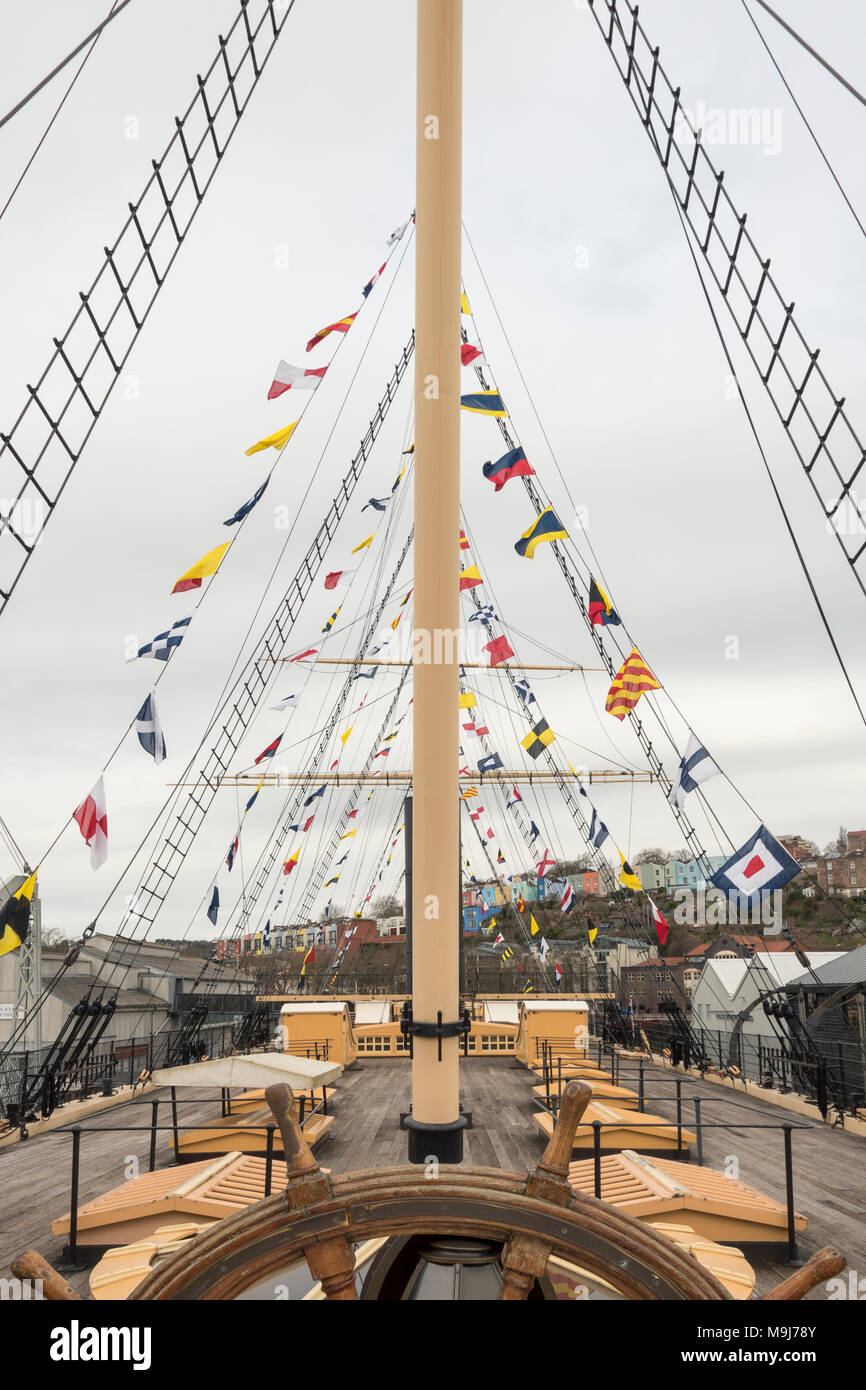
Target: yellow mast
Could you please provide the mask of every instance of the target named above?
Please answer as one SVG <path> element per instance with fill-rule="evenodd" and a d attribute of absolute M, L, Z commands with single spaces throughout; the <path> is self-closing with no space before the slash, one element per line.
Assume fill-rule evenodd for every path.
<path fill-rule="evenodd" d="M 414 787 L 412 1001 L 414 1025 L 455 1024 L 459 1017 L 459 921 L 458 648 L 461 224 L 462 104 L 462 0 L 418 0 L 418 63 L 416 149 L 415 488 L 413 683 Z M 421 1162 L 433 1155 L 445 1162 L 461 1161 L 463 1120 L 459 1115 L 458 1036 L 432 1037 L 416 1031 L 413 1039 L 412 1114 L 408 1121 L 410 1162 Z"/>

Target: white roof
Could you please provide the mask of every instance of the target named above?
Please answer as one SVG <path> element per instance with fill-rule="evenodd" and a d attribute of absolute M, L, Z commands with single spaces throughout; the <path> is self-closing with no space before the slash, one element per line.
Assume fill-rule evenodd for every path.
<path fill-rule="evenodd" d="M 539 1012 L 558 1011 L 567 1012 L 584 1011 L 588 1012 L 589 1006 L 586 1001 L 564 1000 L 544 1000 L 522 1001 L 522 1007 L 528 1012 Z"/>
<path fill-rule="evenodd" d="M 283 1054 L 267 1053 L 245 1054 L 155 1070 L 152 1081 L 157 1085 L 181 1087 L 196 1086 L 259 1088 L 282 1082 L 297 1090 L 303 1090 L 331 1084 L 340 1076 L 343 1068 L 339 1064 Z"/>
<path fill-rule="evenodd" d="M 484 1021 L 490 1023 L 518 1024 L 519 1018 L 519 1001 L 484 1001 Z"/>
<path fill-rule="evenodd" d="M 390 1021 L 390 1000 L 377 1000 L 370 1001 L 358 1001 L 355 1006 L 355 1025 L 376 1024 L 382 1024 Z"/>
<path fill-rule="evenodd" d="M 293 1002 L 284 1004 L 280 1010 L 280 1015 L 309 1014 L 317 1013 L 332 1014 L 342 1014 L 347 1007 L 344 1001 L 335 1001 L 333 1002 Z"/>

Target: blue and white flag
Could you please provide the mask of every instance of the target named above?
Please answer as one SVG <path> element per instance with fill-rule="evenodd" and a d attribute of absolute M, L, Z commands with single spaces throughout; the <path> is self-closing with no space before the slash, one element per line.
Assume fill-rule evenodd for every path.
<path fill-rule="evenodd" d="M 310 806 L 314 800 L 324 795 L 327 786 L 324 784 L 312 793 L 304 800 L 303 804 L 304 808 Z"/>
<path fill-rule="evenodd" d="M 764 825 L 760 825 L 750 838 L 711 878 L 711 883 L 729 896 L 738 895 L 740 904 L 751 908 L 765 896 L 794 878 L 800 871 L 800 865 L 772 835 Z"/>
<path fill-rule="evenodd" d="M 391 497 L 381 499 L 375 498 L 370 498 L 366 504 L 361 509 L 362 512 L 370 508 L 372 508 L 380 512 L 384 512 Z"/>
<path fill-rule="evenodd" d="M 175 647 L 179 646 L 192 619 L 190 615 L 174 622 L 170 628 L 159 634 L 149 643 L 138 649 L 137 657 L 144 657 L 149 656 L 162 661 L 167 661 Z"/>
<path fill-rule="evenodd" d="M 217 925 L 217 921 L 220 902 L 219 895 L 219 891 L 216 883 L 213 884 L 210 901 L 207 911 L 207 916 L 215 927 Z"/>
<path fill-rule="evenodd" d="M 482 621 L 488 622 L 499 620 L 492 604 L 487 604 L 482 606 L 476 611 L 471 614 L 468 620 L 469 622 Z"/>
<path fill-rule="evenodd" d="M 533 819 L 531 820 L 530 827 L 530 844 L 539 836 L 540 832 Z"/>
<path fill-rule="evenodd" d="M 246 517 L 258 503 L 267 488 L 270 479 L 268 478 L 257 490 L 253 496 L 248 501 L 241 505 L 233 515 L 223 523 L 226 526 L 231 526 L 238 523 Z"/>
<path fill-rule="evenodd" d="M 671 788 L 668 798 L 672 805 L 679 809 L 683 808 L 686 795 L 714 775 L 718 774 L 720 770 L 695 735 L 691 733 L 684 757 L 680 761 L 677 777 Z"/>
<path fill-rule="evenodd" d="M 271 947 L 271 940 L 270 919 L 268 919 L 263 930 L 262 941 L 262 947 L 263 951 L 270 951 Z"/>
<path fill-rule="evenodd" d="M 605 824 L 601 821 L 595 808 L 593 806 L 592 811 L 592 817 L 588 835 L 589 842 L 596 848 L 600 848 L 604 841 L 608 838 L 609 832 Z"/>
<path fill-rule="evenodd" d="M 487 773 L 502 767 L 503 765 L 501 757 L 498 753 L 494 753 L 479 760 L 477 766 L 480 773 Z"/>
<path fill-rule="evenodd" d="M 528 679 L 523 678 L 516 681 L 515 686 L 516 691 L 528 706 L 536 702 L 534 694 L 529 685 Z"/>
<path fill-rule="evenodd" d="M 166 757 L 166 746 L 153 692 L 146 699 L 136 717 L 134 728 L 143 749 L 153 757 L 156 764 L 160 764 Z"/>
<path fill-rule="evenodd" d="M 353 681 L 361 678 L 368 679 L 372 679 L 378 673 L 378 665 L 376 665 L 367 670 L 360 670 L 351 677 Z"/>
<path fill-rule="evenodd" d="M 549 946 L 544 936 L 542 936 L 539 950 L 540 958 L 543 964 L 545 962 L 549 951 Z"/>
<path fill-rule="evenodd" d="M 565 915 L 574 908 L 576 901 L 576 896 L 571 885 L 566 882 L 565 887 L 560 902 L 560 909 Z"/>

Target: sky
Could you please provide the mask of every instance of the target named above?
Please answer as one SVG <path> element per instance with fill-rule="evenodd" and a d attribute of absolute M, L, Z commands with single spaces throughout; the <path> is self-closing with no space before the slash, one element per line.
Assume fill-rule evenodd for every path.
<path fill-rule="evenodd" d="M 386 257 L 386 236 L 414 207 L 414 5 L 298 1 L 132 355 L 1 623 L 6 659 L 0 697 L 0 812 L 31 864 L 40 861 L 44 922 L 74 935 L 92 919 L 113 932 L 148 855 L 148 830 L 197 747 L 240 649 L 248 651 L 318 527 L 413 325 L 413 246 L 407 233 L 347 338 L 303 352 L 316 329 L 360 307 L 361 288 Z M 822 628 L 738 403 L 659 167 L 596 26 L 583 3 L 468 0 L 465 7 L 464 277 L 473 311 L 470 327 L 508 404 L 513 428 L 567 527 L 579 510 L 614 603 L 665 690 L 657 705 L 680 753 L 692 726 L 727 774 L 706 788 L 717 822 L 694 812 L 709 853 L 744 842 L 758 821 L 826 843 L 839 827 L 864 824 L 864 731 Z M 0 224 L 0 423 L 8 430 L 123 221 L 235 13 L 231 2 L 134 0 L 104 34 Z M 860 330 L 866 260 L 862 238 L 742 10 L 734 0 L 644 0 L 640 18 L 688 109 L 759 109 L 764 138 L 713 149 L 753 236 L 857 424 L 866 359 Z M 480 465 L 502 450 L 492 422 L 464 417 L 461 489 L 475 563 L 523 662 L 599 665 L 549 549 L 524 562 L 512 545 L 533 518 L 518 482 L 494 496 Z M 733 353 L 775 475 L 861 699 L 866 693 L 862 598 L 742 350 Z M 265 790 L 243 829 L 243 861 L 229 878 L 220 868 L 246 794 L 220 791 L 153 934 L 212 936 L 202 905 L 216 876 L 232 905 L 276 823 L 285 792 Z M 606 676 L 536 672 L 532 683 L 564 757 L 580 767 L 644 767 L 635 736 L 605 714 Z M 866 214 L 862 108 L 764 15 L 760 23 L 855 208 Z M 297 404 L 309 411 L 168 667 L 124 657 L 191 608 L 197 595 L 170 595 L 176 577 L 230 533 L 221 523 L 260 485 L 275 455 L 244 457 L 249 444 L 298 417 Z M 7 109 L 101 19 L 105 4 L 47 2 L 7 15 L 0 79 Z M 158 697 L 170 757 L 157 768 L 129 735 L 107 770 L 110 859 L 96 874 L 74 824 L 45 855 L 161 673 Z M 786 18 L 862 91 L 866 85 L 866 19 L 853 0 L 779 0 Z M 348 567 L 351 548 L 374 529 L 361 504 L 389 492 L 412 434 L 410 384 L 403 385 L 325 565 Z M 363 615 L 391 573 L 411 519 L 411 476 L 406 476 L 348 595 L 328 650 L 351 654 Z M 650 844 L 676 850 L 683 839 L 657 786 L 592 787 L 615 844 L 629 855 Z M 333 892 L 334 903 L 358 907 L 399 823 L 399 794 L 381 792 Z M 6 199 L 44 130 L 68 78 L 60 77 L 0 131 L 0 204 Z M 286 732 L 281 767 L 301 767 L 343 676 L 317 672 Z M 505 766 L 529 766 L 516 741 L 526 729 L 499 675 L 480 675 L 474 688 Z M 359 767 L 375 741 L 400 673 L 382 672 L 357 718 L 340 766 Z M 337 346 L 332 372 L 315 395 L 265 400 L 277 360 L 324 366 Z M 582 848 L 570 817 L 540 792 L 531 804 L 553 855 L 573 859 Z M 286 895 L 292 912 L 342 801 L 332 793 Z M 333 605 L 319 578 L 294 630 L 290 651 L 316 640 Z M 234 770 L 246 770 L 285 723 L 266 709 L 246 736 Z M 529 860 L 496 797 L 487 806 L 511 872 Z M 389 767 L 409 767 L 411 715 L 393 742 Z M 397 886 L 402 840 L 380 886 Z M 678 760 L 663 732 L 657 745 L 669 770 Z M 394 588 L 399 599 L 411 582 L 411 555 Z M 5 850 L 0 874 L 18 868 Z M 289 693 L 281 670 L 272 693 Z"/>

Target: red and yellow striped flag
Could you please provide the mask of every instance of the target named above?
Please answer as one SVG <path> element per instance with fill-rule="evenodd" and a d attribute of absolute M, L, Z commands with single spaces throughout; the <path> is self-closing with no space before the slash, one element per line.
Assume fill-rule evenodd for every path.
<path fill-rule="evenodd" d="M 641 695 L 649 691 L 662 688 L 644 662 L 637 649 L 633 648 L 630 654 L 614 678 L 607 697 L 605 708 L 608 713 L 621 720 L 635 707 Z"/>
<path fill-rule="evenodd" d="M 306 346 L 306 351 L 310 351 L 327 336 L 334 332 L 345 334 L 352 324 L 357 316 L 357 313 L 350 315 L 327 326 L 321 330 L 309 340 Z"/>

